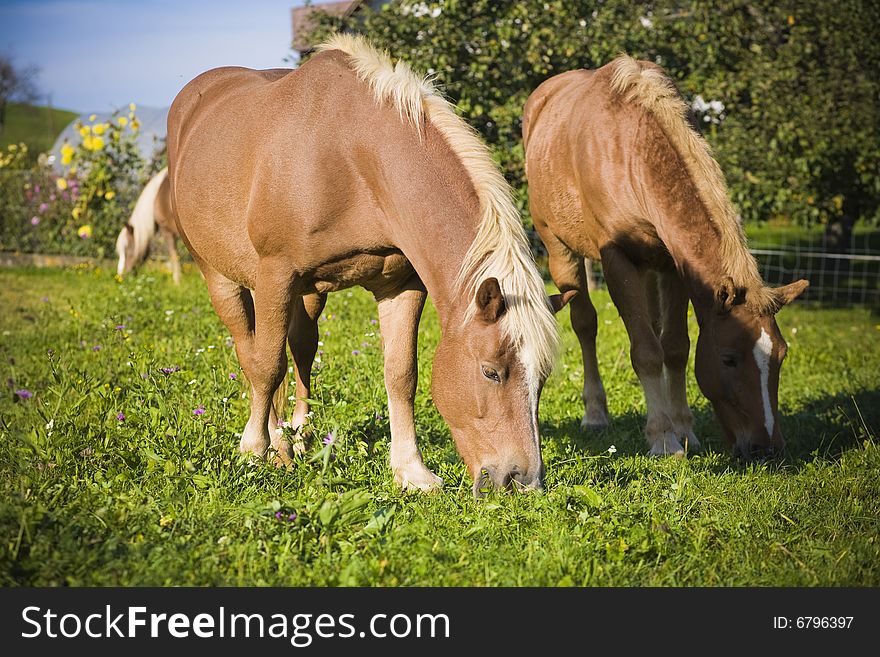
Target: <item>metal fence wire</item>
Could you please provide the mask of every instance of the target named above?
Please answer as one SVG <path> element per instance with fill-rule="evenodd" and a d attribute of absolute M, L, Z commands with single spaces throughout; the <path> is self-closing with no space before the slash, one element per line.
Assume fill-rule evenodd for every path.
<path fill-rule="evenodd" d="M 821 237 L 781 236 L 775 235 L 768 240 L 750 239 L 749 250 L 756 257 L 763 280 L 772 288 L 803 278 L 810 280 L 810 286 L 798 300 L 803 302 L 839 306 L 863 305 L 880 309 L 880 232 L 857 232 L 851 237 L 849 247 L 828 250 Z M 587 261 L 587 269 L 591 279 L 590 289 L 604 286 L 601 264 L 595 261 Z"/>

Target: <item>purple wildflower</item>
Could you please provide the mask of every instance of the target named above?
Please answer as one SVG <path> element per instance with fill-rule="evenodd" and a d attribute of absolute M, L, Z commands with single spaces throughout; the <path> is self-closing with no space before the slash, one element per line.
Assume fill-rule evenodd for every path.
<path fill-rule="evenodd" d="M 362 342 L 361 345 L 362 348 L 366 348 L 370 346 L 368 342 Z"/>
<path fill-rule="evenodd" d="M 118 414 L 117 412 L 116 419 L 120 422 L 124 422 L 126 418 L 126 417 L 123 412 L 119 412 Z"/>
<path fill-rule="evenodd" d="M 371 319 L 370 322 L 371 325 L 375 325 L 378 324 L 378 320 L 374 319 Z"/>
<path fill-rule="evenodd" d="M 38 184 L 37 183 L 34 187 L 34 193 L 39 194 L 41 189 L 40 185 Z"/>
<path fill-rule="evenodd" d="M 92 351 L 95 352 L 99 351 L 103 348 L 102 347 L 101 345 L 95 345 L 92 347 Z"/>
<path fill-rule="evenodd" d="M 229 377 L 232 380 L 236 380 L 237 378 L 237 374 L 235 373 L 231 373 L 230 372 Z"/>
<path fill-rule="evenodd" d="M 297 517 L 297 513 L 293 512 L 288 515 L 288 521 L 291 522 L 295 521 Z"/>
<path fill-rule="evenodd" d="M 200 404 L 197 408 L 193 410 L 193 414 L 197 416 L 201 416 L 205 413 L 205 409 L 204 406 Z"/>
<path fill-rule="evenodd" d="M 30 221 L 30 222 L 33 226 L 37 226 L 40 222 L 40 218 L 37 216 L 33 216 Z"/>
<path fill-rule="evenodd" d="M 117 330 L 117 331 L 125 329 L 127 327 L 123 324 L 120 324 L 115 326 L 115 330 Z"/>
<path fill-rule="evenodd" d="M 275 514 L 276 519 L 281 520 L 283 517 L 283 515 L 281 511 L 277 511 Z"/>
<path fill-rule="evenodd" d="M 336 439 L 335 433 L 331 431 L 324 437 L 322 441 L 324 445 L 330 445 L 334 443 Z"/>
<path fill-rule="evenodd" d="M 170 367 L 166 367 L 160 368 L 160 372 L 167 376 L 171 375 L 171 374 L 180 370 L 181 368 L 180 367 L 175 365 L 175 366 Z"/>
<path fill-rule="evenodd" d="M 351 354 L 354 356 L 356 356 L 360 355 L 361 352 L 359 350 L 355 349 L 356 350 L 352 350 Z"/>
<path fill-rule="evenodd" d="M 44 202 L 38 206 L 38 212 L 43 213 L 50 207 L 48 203 Z"/>
<path fill-rule="evenodd" d="M 47 303 L 49 302 L 49 297 L 47 296 L 43 296 L 41 299 L 42 302 Z"/>
<path fill-rule="evenodd" d="M 15 393 L 20 399 L 25 400 L 29 399 L 33 397 L 33 393 L 26 389 L 20 389 L 15 391 Z"/>
<path fill-rule="evenodd" d="M 379 412 L 375 412 L 375 418 L 377 421 L 381 421 L 383 418 L 383 417 Z"/>

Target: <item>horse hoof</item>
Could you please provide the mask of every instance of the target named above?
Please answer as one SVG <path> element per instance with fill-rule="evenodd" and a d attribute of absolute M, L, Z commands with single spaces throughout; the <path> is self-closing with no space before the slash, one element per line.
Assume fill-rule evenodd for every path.
<path fill-rule="evenodd" d="M 669 435 L 652 443 L 651 449 L 649 451 L 649 455 L 654 456 L 672 456 L 680 458 L 685 455 L 684 449 L 675 437 Z"/>
<path fill-rule="evenodd" d="M 595 431 L 604 429 L 611 423 L 607 415 L 608 414 L 585 414 L 581 421 L 580 428 L 589 431 Z"/>
<path fill-rule="evenodd" d="M 410 472 L 394 471 L 394 481 L 402 490 L 407 491 L 436 492 L 443 488 L 443 480 L 426 468 L 421 471 L 414 471 Z"/>

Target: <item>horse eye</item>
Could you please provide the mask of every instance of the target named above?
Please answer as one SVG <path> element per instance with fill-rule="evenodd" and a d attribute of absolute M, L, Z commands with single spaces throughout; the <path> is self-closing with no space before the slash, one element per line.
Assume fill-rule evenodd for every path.
<path fill-rule="evenodd" d="M 486 366 L 482 366 L 482 374 L 487 378 L 496 382 L 500 383 L 501 379 L 497 371 L 491 368 Z"/>
<path fill-rule="evenodd" d="M 722 356 L 722 362 L 724 366 L 729 367 L 736 367 L 738 362 L 736 355 L 727 354 Z"/>

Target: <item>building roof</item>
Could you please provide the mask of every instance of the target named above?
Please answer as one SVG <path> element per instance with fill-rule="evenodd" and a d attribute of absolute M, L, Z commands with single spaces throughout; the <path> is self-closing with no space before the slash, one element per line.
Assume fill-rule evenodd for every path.
<path fill-rule="evenodd" d="M 320 11 L 329 15 L 344 18 L 351 15 L 363 4 L 363 0 L 346 0 L 344 1 L 337 1 L 293 8 L 291 12 L 292 16 L 292 42 L 293 48 L 302 54 L 309 51 L 315 45 L 309 36 L 316 26 L 311 14 L 316 11 Z"/>

